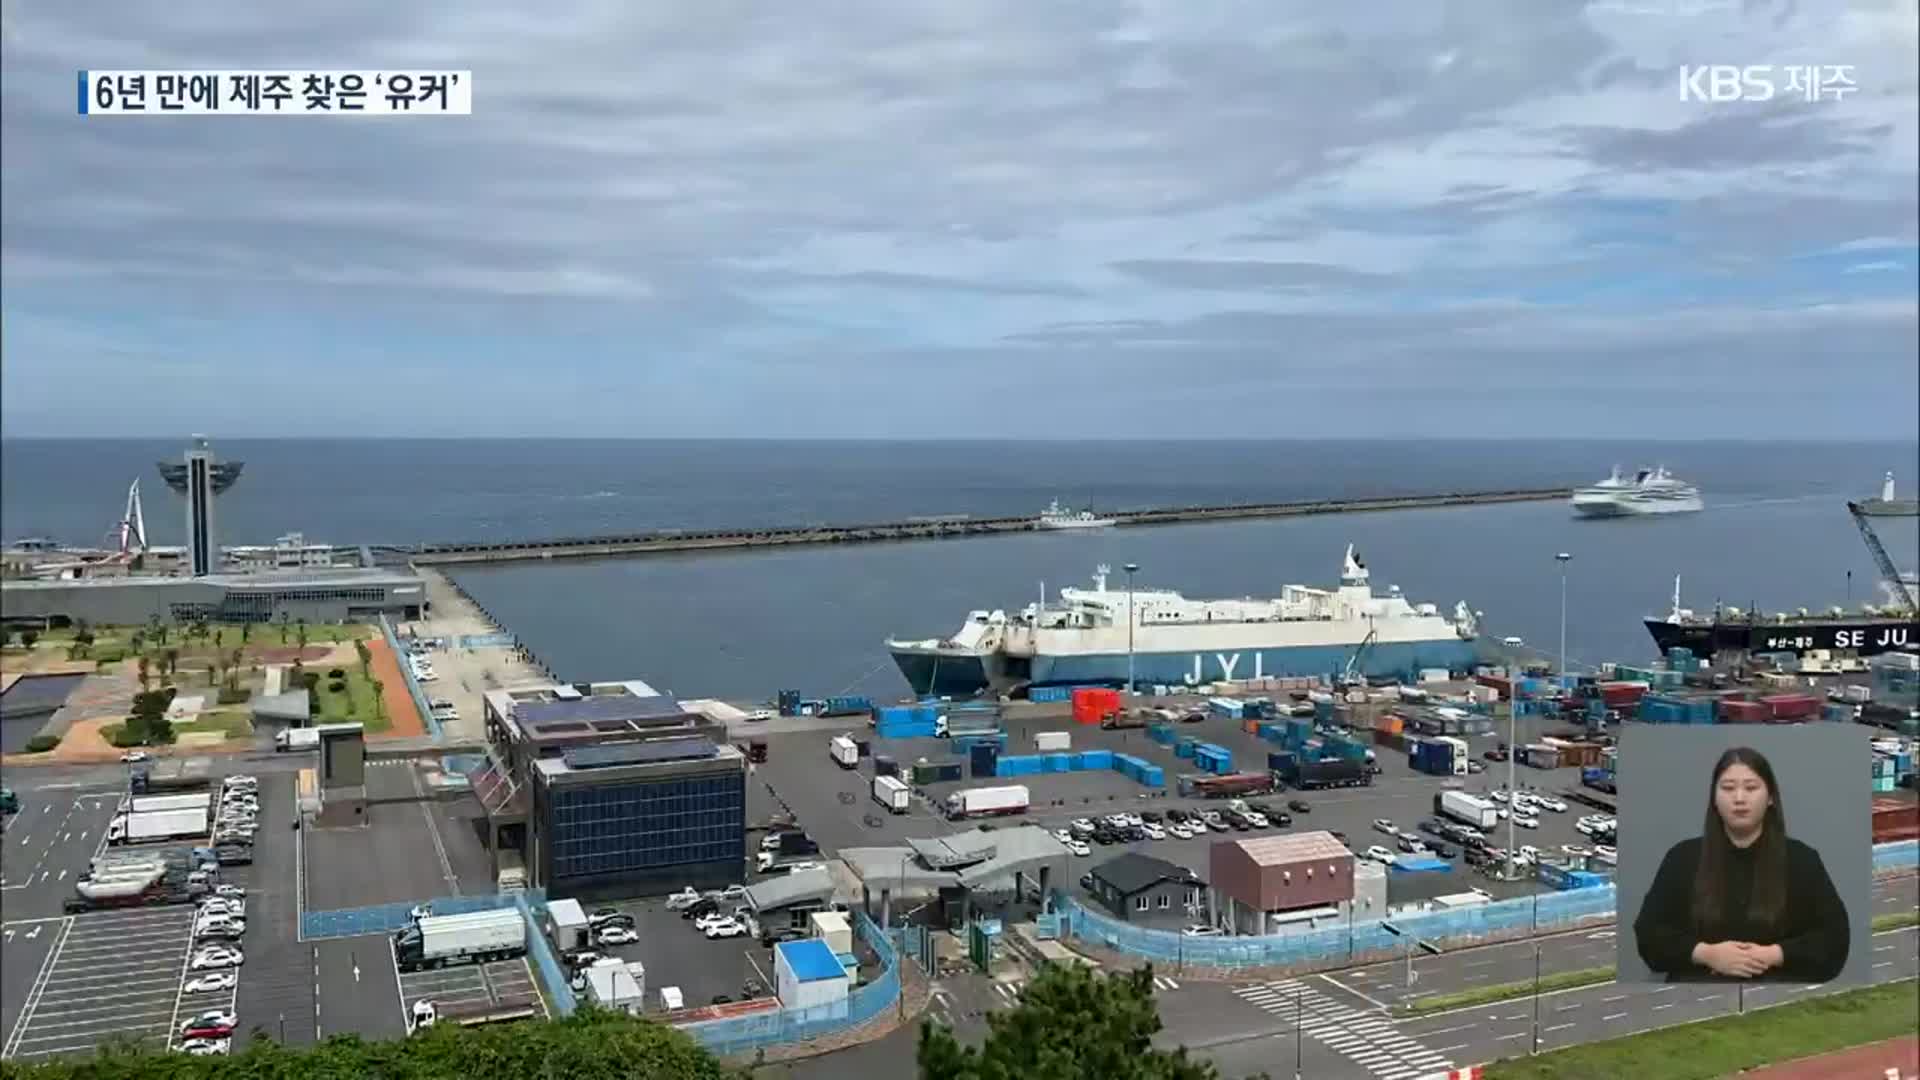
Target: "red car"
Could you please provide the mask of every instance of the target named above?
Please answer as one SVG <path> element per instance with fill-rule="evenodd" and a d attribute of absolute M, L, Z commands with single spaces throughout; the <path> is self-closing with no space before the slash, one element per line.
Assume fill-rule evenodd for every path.
<path fill-rule="evenodd" d="M 182 1031 L 182 1039 L 220 1039 L 231 1038 L 235 1030 L 233 1026 L 224 1024 L 200 1024 L 187 1027 Z"/>

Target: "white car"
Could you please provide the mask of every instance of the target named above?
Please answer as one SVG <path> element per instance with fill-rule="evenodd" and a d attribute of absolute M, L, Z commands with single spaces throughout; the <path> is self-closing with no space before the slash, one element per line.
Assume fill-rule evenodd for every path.
<path fill-rule="evenodd" d="M 711 926 L 724 922 L 732 921 L 734 917 L 730 914 L 725 914 L 717 912 L 713 912 L 705 915 L 699 916 L 692 921 L 694 928 L 703 932 Z"/>
<path fill-rule="evenodd" d="M 1363 857 L 1384 864 L 1392 864 L 1395 859 L 1394 853 L 1386 848 L 1378 845 L 1374 845 L 1367 848 Z"/>
<path fill-rule="evenodd" d="M 683 910 L 699 902 L 703 897 L 700 892 L 689 886 L 677 892 L 670 894 L 665 903 L 667 910 Z"/>
<path fill-rule="evenodd" d="M 1498 820 L 1507 820 L 1511 815 L 1507 807 L 1503 806 L 1495 807 Z"/>
<path fill-rule="evenodd" d="M 1488 798 L 1497 803 L 1508 803 L 1510 796 L 1504 789 L 1497 789 L 1488 793 Z"/>
<path fill-rule="evenodd" d="M 720 902 L 736 902 L 745 900 L 748 890 L 744 884 L 733 884 L 717 890 L 709 890 L 704 896 Z"/>
<path fill-rule="evenodd" d="M 197 917 L 203 920 L 211 916 L 222 916 L 233 919 L 245 919 L 245 907 L 244 902 L 217 897 L 212 897 L 202 903 L 198 910 Z"/>
<path fill-rule="evenodd" d="M 1253 828 L 1269 828 L 1271 823 L 1265 815 L 1255 811 L 1246 811 L 1245 815 L 1247 822 Z"/>
<path fill-rule="evenodd" d="M 190 962 L 190 969 L 196 971 L 220 970 L 241 966 L 245 960 L 240 950 L 217 945 L 202 948 L 193 955 Z"/>
<path fill-rule="evenodd" d="M 199 1014 L 182 1024 L 181 1029 L 183 1033 L 197 1028 L 214 1027 L 231 1029 L 238 1026 L 238 1017 L 235 1012 L 222 1010 L 213 1010 Z"/>
<path fill-rule="evenodd" d="M 729 916 L 707 925 L 703 930 L 706 937 L 711 940 L 743 936 L 747 933 L 747 926 L 738 919 Z"/>
<path fill-rule="evenodd" d="M 135 750 L 123 754 L 120 759 L 122 763 L 138 763 L 150 761 L 151 757 L 147 752 Z"/>
<path fill-rule="evenodd" d="M 1222 932 L 1219 928 L 1202 924 L 1192 924 L 1182 930 L 1183 936 L 1204 937 L 1221 936 Z"/>
<path fill-rule="evenodd" d="M 767 709 L 758 709 L 748 712 L 746 719 L 750 722 L 763 722 L 773 720 L 777 714 L 775 710 Z"/>
<path fill-rule="evenodd" d="M 1553 812 L 1558 813 L 1564 813 L 1568 811 L 1569 807 L 1564 801 L 1554 798 L 1543 798 L 1536 800 L 1540 805 Z"/>
<path fill-rule="evenodd" d="M 633 943 L 639 941 L 639 936 L 635 930 L 629 927 L 616 925 L 601 930 L 597 936 L 597 943 L 602 946 L 608 946 Z"/>
<path fill-rule="evenodd" d="M 1593 849 L 1593 853 L 1598 856 L 1611 859 L 1617 859 L 1617 850 L 1612 846 L 1601 844 L 1596 844 Z"/>
<path fill-rule="evenodd" d="M 1397 836 L 1398 832 L 1397 828 L 1391 820 L 1387 819 L 1374 819 L 1372 826 L 1375 831 Z"/>
<path fill-rule="evenodd" d="M 1094 824 L 1091 820 L 1084 818 L 1077 818 L 1070 822 L 1068 827 L 1070 831 L 1077 832 L 1091 833 L 1096 830 Z"/>
<path fill-rule="evenodd" d="M 1564 854 L 1571 857 L 1584 857 L 1591 854 L 1591 849 L 1581 845 L 1564 844 L 1560 846 L 1560 851 Z"/>
<path fill-rule="evenodd" d="M 213 892 L 216 897 L 233 900 L 243 900 L 247 894 L 246 887 L 230 884 L 221 884 L 214 887 Z"/>
<path fill-rule="evenodd" d="M 1535 829 L 1539 827 L 1540 823 L 1537 817 L 1528 816 L 1524 814 L 1520 814 L 1513 817 L 1513 823 L 1520 828 Z"/>
<path fill-rule="evenodd" d="M 211 993 L 234 989 L 237 984 L 237 975 L 230 970 L 196 977 L 186 983 L 183 988 L 185 993 Z"/>
<path fill-rule="evenodd" d="M 227 1038 L 200 1038 L 185 1040 L 178 1045 L 178 1050 L 192 1056 L 217 1056 L 229 1054 L 231 1040 Z"/>
<path fill-rule="evenodd" d="M 1087 857 L 1091 855 L 1091 848 L 1086 842 L 1076 839 L 1068 842 L 1065 846 L 1073 855 L 1081 857 Z"/>
<path fill-rule="evenodd" d="M 1179 839 L 1190 839 L 1194 834 L 1185 823 L 1175 823 L 1167 829 L 1170 836 Z"/>
<path fill-rule="evenodd" d="M 246 927 L 243 920 L 234 920 L 198 924 L 194 930 L 194 938 L 199 939 L 234 941 L 244 936 Z"/>
<path fill-rule="evenodd" d="M 789 865 L 786 869 L 789 874 L 793 874 L 822 868 L 823 864 L 819 862 L 811 861 Z"/>
<path fill-rule="evenodd" d="M 1160 825 L 1156 823 L 1148 823 L 1142 826 L 1142 830 L 1149 840 L 1162 840 L 1166 839 L 1167 834 L 1164 828 Z"/>
<path fill-rule="evenodd" d="M 1137 813 L 1127 812 L 1118 815 L 1127 826 L 1138 827 L 1145 825 L 1143 820 Z"/>
<path fill-rule="evenodd" d="M 1074 838 L 1070 830 L 1062 828 L 1054 830 L 1052 835 L 1060 842 L 1064 844 L 1071 844 Z"/>

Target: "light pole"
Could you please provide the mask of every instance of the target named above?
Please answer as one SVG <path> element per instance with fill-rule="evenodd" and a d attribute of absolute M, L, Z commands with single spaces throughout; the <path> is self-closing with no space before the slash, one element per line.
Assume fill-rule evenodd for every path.
<path fill-rule="evenodd" d="M 1302 1038 L 1303 988 L 1296 987 L 1296 1024 L 1295 1037 L 1296 1055 L 1295 1080 L 1302 1080 L 1303 1075 L 1302 1060 L 1303 1055 Z"/>
<path fill-rule="evenodd" d="M 1439 955 L 1442 950 L 1437 946 L 1409 935 L 1392 923 L 1381 922 L 1381 929 L 1396 937 L 1404 937 L 1407 943 L 1406 962 L 1406 987 L 1410 990 L 1415 980 L 1413 961 L 1414 952 L 1416 948 L 1431 955 Z"/>
<path fill-rule="evenodd" d="M 1564 677 L 1567 673 L 1567 565 L 1572 557 L 1571 553 L 1561 552 L 1555 556 L 1560 568 L 1561 603 L 1560 618 L 1560 665 L 1559 674 Z"/>
<path fill-rule="evenodd" d="M 1127 691 L 1130 697 L 1136 694 L 1134 645 L 1135 613 L 1133 599 L 1134 575 L 1139 568 L 1137 564 L 1131 562 L 1123 565 L 1127 578 L 1128 657 L 1128 679 Z"/>
<path fill-rule="evenodd" d="M 1537 941 L 1534 945 L 1534 979 L 1533 1002 L 1532 1037 L 1531 1054 L 1537 1054 L 1539 1050 L 1540 1029 L 1539 1024 L 1539 993 L 1541 958 L 1541 948 Z"/>

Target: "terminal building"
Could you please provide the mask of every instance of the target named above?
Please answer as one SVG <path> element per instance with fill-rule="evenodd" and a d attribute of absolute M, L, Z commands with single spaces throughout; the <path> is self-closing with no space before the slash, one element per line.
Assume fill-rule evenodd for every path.
<path fill-rule="evenodd" d="M 222 623 L 304 621 L 310 624 L 371 621 L 383 614 L 398 620 L 416 620 L 428 611 L 424 582 L 411 572 L 358 568 L 167 577 L 138 575 L 42 581 L 8 581 L 0 585 L 0 613 L 8 624 L 66 625 L 80 619 L 94 625 L 142 625 L 154 619 L 174 623 L 204 620 Z"/>
<path fill-rule="evenodd" d="M 628 896 L 739 882 L 746 860 L 746 760 L 727 740 L 725 726 L 638 681 L 607 683 L 533 686 L 488 691 L 483 698 L 483 718 L 492 760 L 469 777 L 487 815 L 494 856 L 516 851 L 525 863 L 529 886 L 545 889 L 550 897 Z"/>

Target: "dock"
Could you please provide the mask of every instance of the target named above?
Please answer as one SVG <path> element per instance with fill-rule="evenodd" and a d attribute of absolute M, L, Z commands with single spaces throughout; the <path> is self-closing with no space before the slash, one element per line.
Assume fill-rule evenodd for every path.
<path fill-rule="evenodd" d="M 863 524 L 819 525 L 702 531 L 669 529 L 635 534 L 503 542 L 424 544 L 405 549 L 412 562 L 419 565 L 483 564 L 571 558 L 599 558 L 681 552 L 938 539 L 1042 531 L 1035 516 L 989 518 L 949 517 Z M 1277 503 L 1176 507 L 1102 513 L 1119 528 L 1236 519 L 1270 518 L 1557 500 L 1570 498 L 1569 488 L 1501 490 Z"/>

